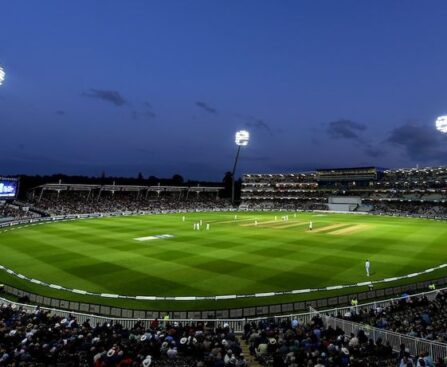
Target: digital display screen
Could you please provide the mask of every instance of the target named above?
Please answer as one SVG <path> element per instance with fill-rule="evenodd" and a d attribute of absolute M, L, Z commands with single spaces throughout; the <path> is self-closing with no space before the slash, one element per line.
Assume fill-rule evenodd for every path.
<path fill-rule="evenodd" d="M 18 186 L 18 182 L 15 180 L 10 180 L 0 179 L 0 199 L 5 198 L 14 198 L 17 196 Z"/>

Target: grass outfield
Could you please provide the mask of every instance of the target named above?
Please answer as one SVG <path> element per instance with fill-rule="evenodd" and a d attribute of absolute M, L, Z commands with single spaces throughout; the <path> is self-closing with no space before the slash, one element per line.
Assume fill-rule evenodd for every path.
<path fill-rule="evenodd" d="M 232 294 L 247 294 L 329 286 L 388 278 L 420 271 L 447 262 L 447 227 L 445 223 L 420 219 L 335 214 L 293 213 L 248 213 L 239 213 L 236 221 L 233 213 L 188 213 L 184 222 L 181 214 L 100 218 L 38 225 L 0 233 L 1 264 L 27 276 L 46 282 L 93 292 L 129 295 L 185 296 L 208 296 Z M 27 283 L 0 271 L 0 280 L 24 289 L 56 297 L 100 303 L 101 299 L 76 295 Z M 202 302 L 200 307 L 188 302 L 187 308 L 207 307 L 220 308 L 269 303 L 266 299 Z M 101 303 L 138 307 L 137 301 L 106 300 Z M 185 306 L 154 302 L 146 307 L 172 309 Z M 364 262 L 367 257 L 371 262 L 371 276 L 366 278 Z M 204 224 L 200 231 L 193 231 L 193 223 L 201 220 Z M 145 237 L 170 234 L 172 238 L 149 239 Z M 446 274 L 444 270 L 431 273 L 431 278 Z M 309 220 L 313 222 L 313 231 L 308 230 Z M 279 218 L 289 215 L 289 221 L 285 222 Z M 205 223 L 210 223 L 210 231 L 205 230 Z M 282 297 L 287 301 L 293 298 Z"/>

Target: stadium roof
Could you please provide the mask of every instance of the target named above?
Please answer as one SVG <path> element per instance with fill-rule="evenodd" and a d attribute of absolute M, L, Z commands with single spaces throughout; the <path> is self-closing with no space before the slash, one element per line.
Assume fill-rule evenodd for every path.
<path fill-rule="evenodd" d="M 122 191 L 126 192 L 145 191 L 151 191 L 166 192 L 173 191 L 208 192 L 216 192 L 224 189 L 224 187 L 218 186 L 164 186 L 158 185 L 154 186 L 134 185 L 118 185 L 114 184 L 110 185 L 86 184 L 76 184 L 54 183 L 48 183 L 33 188 L 32 190 L 37 190 L 37 189 L 53 191 L 88 191 L 92 190 L 109 191 Z"/>

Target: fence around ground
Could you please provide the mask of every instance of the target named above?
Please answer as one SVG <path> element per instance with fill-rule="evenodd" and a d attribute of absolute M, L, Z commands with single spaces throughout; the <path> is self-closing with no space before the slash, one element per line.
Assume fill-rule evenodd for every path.
<path fill-rule="evenodd" d="M 388 341 L 395 352 L 400 351 L 400 345 L 404 344 L 410 355 L 417 356 L 423 353 L 428 352 L 433 359 L 444 358 L 447 356 L 447 344 L 437 342 L 411 336 L 373 327 L 369 325 L 357 323 L 346 320 L 340 319 L 326 315 L 321 315 L 325 327 L 339 328 L 347 334 L 353 333 L 355 336 L 361 330 L 363 330 L 368 338 L 376 341 L 380 338 L 385 345 Z"/>
<path fill-rule="evenodd" d="M 374 300 L 398 297 L 406 292 L 412 293 L 423 292 L 428 289 L 430 284 L 435 284 L 439 289 L 447 285 L 447 278 L 441 278 L 436 280 L 432 280 L 382 289 L 376 289 L 360 291 L 346 295 L 327 297 L 311 300 L 240 308 L 229 308 L 195 311 L 191 310 L 179 311 L 159 311 L 121 308 L 117 306 L 110 306 L 48 297 L 35 293 L 22 290 L 4 283 L 3 291 L 18 298 L 27 299 L 32 303 L 55 309 L 65 310 L 70 312 L 100 315 L 106 317 L 132 319 L 160 319 L 167 315 L 172 318 L 181 319 L 227 319 L 250 318 L 297 314 L 303 314 L 311 307 L 318 309 L 333 309 L 342 307 L 349 308 L 350 302 L 353 298 L 364 304 L 374 304 Z"/>

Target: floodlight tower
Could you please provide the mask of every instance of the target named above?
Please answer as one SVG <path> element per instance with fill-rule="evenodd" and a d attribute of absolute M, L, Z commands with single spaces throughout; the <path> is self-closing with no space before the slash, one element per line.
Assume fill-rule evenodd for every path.
<path fill-rule="evenodd" d="M 435 123 L 436 127 L 437 130 L 442 133 L 447 134 L 447 115 L 442 116 L 438 117 Z"/>
<path fill-rule="evenodd" d="M 249 141 L 250 135 L 248 131 L 244 130 L 241 130 L 236 132 L 235 137 L 235 142 L 238 147 L 236 156 L 232 172 L 232 184 L 231 201 L 232 205 L 234 205 L 235 199 L 235 173 L 237 165 L 241 147 L 243 146 L 247 146 Z"/>
<path fill-rule="evenodd" d="M 5 79 L 6 74 L 2 66 L 0 64 L 0 86 L 2 85 Z"/>

